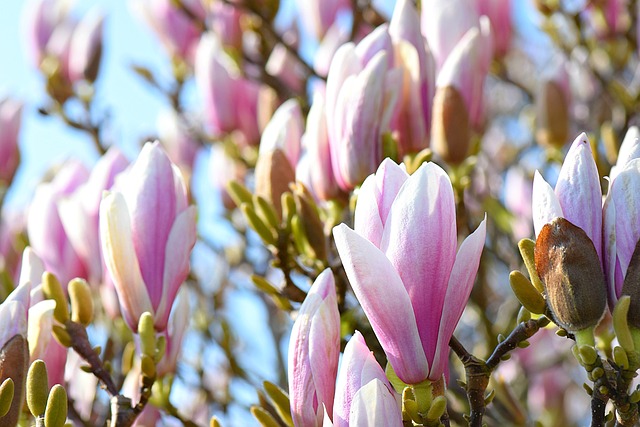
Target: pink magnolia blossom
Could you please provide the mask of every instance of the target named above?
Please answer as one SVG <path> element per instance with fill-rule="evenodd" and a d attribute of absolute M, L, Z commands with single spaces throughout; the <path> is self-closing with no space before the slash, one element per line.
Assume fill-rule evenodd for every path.
<path fill-rule="evenodd" d="M 136 161 L 117 184 L 115 189 L 104 196 L 100 206 L 100 239 L 106 265 L 115 285 L 123 315 L 130 328 L 135 331 L 141 314 L 148 311 L 154 315 L 156 331 L 165 331 L 174 299 L 189 270 L 189 257 L 196 240 L 195 207 L 188 204 L 184 182 L 176 166 L 171 163 L 157 142 L 145 144 Z"/>
<path fill-rule="evenodd" d="M 25 13 L 23 19 L 23 24 L 27 34 L 28 50 L 33 59 L 35 65 L 39 67 L 46 54 L 46 47 L 55 29 L 67 18 L 69 6 L 68 2 L 57 0 L 30 0 L 25 7 Z"/>
<path fill-rule="evenodd" d="M 20 160 L 19 146 L 18 142 L 21 125 L 22 117 L 23 104 L 16 100 L 8 98 L 0 101 L 0 186 L 3 182 L 7 186 L 12 180 L 18 167 Z"/>
<path fill-rule="evenodd" d="M 102 42 L 103 36 L 104 16 L 99 10 L 94 8 L 83 17 L 74 31 L 69 49 L 69 77 L 71 82 L 75 82 L 84 79 L 92 83 L 97 78 L 102 52 Z"/>
<path fill-rule="evenodd" d="M 400 150 L 400 156 L 410 153 L 415 153 L 428 146 L 429 131 L 431 123 L 431 107 L 434 94 L 435 76 L 435 67 L 434 60 L 421 33 L 419 16 L 411 0 L 399 0 L 396 4 L 389 28 L 389 33 L 394 45 L 396 62 L 398 66 L 403 72 L 402 90 L 397 107 L 398 111 L 391 124 L 392 130 L 396 131 Z"/>
<path fill-rule="evenodd" d="M 382 138 L 384 133 L 389 131 L 395 111 L 403 76 L 400 68 L 394 68 L 394 52 L 391 38 L 385 25 L 381 25 L 356 46 L 351 42 L 340 47 L 333 58 L 327 80 L 326 93 L 326 105 L 327 125 L 331 150 L 332 169 L 336 180 L 341 189 L 349 191 L 362 182 L 368 175 L 374 171 L 382 160 Z"/>
<path fill-rule="evenodd" d="M 627 131 L 620 147 L 616 164 L 611 169 L 610 174 L 610 178 L 613 182 L 619 173 L 631 160 L 640 158 L 640 129 L 636 126 L 632 126 Z"/>
<path fill-rule="evenodd" d="M 454 194 L 450 179 L 441 168 L 433 163 L 425 163 L 411 176 L 390 160 L 385 160 L 375 175 L 371 175 L 362 185 L 355 213 L 355 231 L 343 224 L 334 228 L 334 236 L 339 254 L 352 287 L 398 377 L 408 384 L 415 384 L 427 379 L 434 381 L 441 379 L 447 367 L 449 350 L 448 343 L 461 316 L 472 288 L 484 243 L 486 230 L 485 220 L 462 244 L 456 254 L 457 240 Z"/>
<path fill-rule="evenodd" d="M 346 0 L 297 0 L 296 3 L 299 15 L 304 26 L 319 40 L 323 39 L 328 30 L 334 23 L 339 13 L 343 10 L 348 10 L 352 7 L 350 1 Z"/>
<path fill-rule="evenodd" d="M 337 197 L 340 193 L 332 169 L 330 149 L 327 131 L 325 108 L 325 99 L 322 91 L 317 91 L 314 96 L 312 105 L 308 114 L 306 129 L 302 139 L 303 154 L 296 167 L 296 179 L 305 184 L 315 197 L 321 200 L 328 200 Z"/>
<path fill-rule="evenodd" d="M 321 426 L 323 417 L 323 408 L 332 413 L 339 353 L 340 333 L 340 316 L 338 311 L 333 273 L 328 269 L 319 275 L 301 306 L 291 333 L 288 358 L 288 374 L 291 411 L 295 427 Z"/>
<path fill-rule="evenodd" d="M 454 48 L 471 28 L 477 25 L 478 18 L 475 0 L 424 0 L 421 4 L 421 15 L 422 31 L 428 43 L 434 58 L 437 71 L 442 68 L 446 60 Z"/>
<path fill-rule="evenodd" d="M 103 191 L 108 190 L 113 186 L 116 176 L 128 166 L 129 162 L 116 147 L 112 147 L 107 152 L 94 166 L 87 181 L 81 185 L 71 194 L 61 199 L 58 203 L 58 209 L 63 227 L 70 244 L 78 255 L 87 269 L 87 279 L 92 285 L 97 285 L 102 282 L 104 270 L 100 246 L 99 219 L 99 209 Z"/>
<path fill-rule="evenodd" d="M 534 230 L 537 237 L 545 224 L 558 217 L 562 217 L 584 230 L 593 243 L 600 259 L 602 260 L 602 195 L 599 176 L 597 169 L 586 134 L 582 133 L 574 141 L 564 161 L 554 191 L 537 170 L 534 177 L 532 201 Z"/>
<path fill-rule="evenodd" d="M 494 52 L 496 56 L 500 57 L 506 54 L 511 44 L 512 32 L 512 24 L 511 20 L 512 6 L 512 0 L 476 0 L 476 5 L 479 16 L 484 15 L 488 17 L 491 23 L 494 46 Z"/>
<path fill-rule="evenodd" d="M 132 3 L 157 35 L 169 53 L 185 60 L 189 63 L 193 63 L 197 44 L 200 37 L 200 31 L 192 19 L 171 0 L 145 0 Z M 205 12 L 201 0 L 183 0 L 184 7 L 188 8 L 190 12 L 201 19 L 205 19 Z"/>
<path fill-rule="evenodd" d="M 336 386 L 336 395 L 333 413 L 333 426 L 340 427 L 367 425 L 402 426 L 402 416 L 397 396 L 384 372 L 367 346 L 361 333 L 356 331 L 345 347 Z M 363 423 L 368 419 L 370 423 Z"/>
<path fill-rule="evenodd" d="M 260 143 L 260 153 L 265 153 L 272 150 L 279 149 L 284 152 L 292 167 L 296 166 L 300 156 L 301 144 L 301 140 L 304 130 L 304 121 L 300 104 L 294 99 L 290 99 L 283 103 L 275 112 L 273 116 L 264 129 Z"/>
<path fill-rule="evenodd" d="M 640 210 L 640 159 L 636 158 L 629 161 L 617 172 L 617 176 L 611 183 L 611 187 L 604 203 L 603 215 L 604 267 L 609 289 L 609 300 L 611 308 L 616 303 L 622 292 L 623 284 L 631 263 L 632 257 L 636 249 L 636 245 L 640 239 L 640 222 L 637 217 Z"/>
<path fill-rule="evenodd" d="M 64 228 L 60 205 L 63 199 L 71 194 L 87 180 L 89 173 L 84 165 L 76 162 L 67 162 L 51 182 L 40 184 L 37 188 L 29 210 L 27 221 L 27 229 L 30 243 L 33 249 L 37 253 L 44 263 L 46 270 L 54 274 L 66 288 L 68 281 L 75 277 L 88 278 L 88 267 L 74 247 L 70 238 Z"/>

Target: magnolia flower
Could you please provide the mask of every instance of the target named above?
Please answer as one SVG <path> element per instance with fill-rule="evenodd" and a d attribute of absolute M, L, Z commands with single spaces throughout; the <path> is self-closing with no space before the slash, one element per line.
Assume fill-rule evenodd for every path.
<path fill-rule="evenodd" d="M 21 125 L 23 104 L 19 101 L 8 98 L 0 101 L 0 186 L 4 182 L 7 186 L 12 180 L 18 167 L 20 159 L 18 140 Z"/>
<path fill-rule="evenodd" d="M 305 27 L 309 29 L 312 34 L 319 40 L 323 38 L 330 27 L 332 26 L 341 10 L 349 10 L 352 4 L 347 0 L 297 0 L 296 5 L 301 19 Z"/>
<path fill-rule="evenodd" d="M 100 204 L 100 238 L 106 265 L 115 285 L 123 315 L 131 329 L 135 331 L 140 317 L 145 311 L 154 314 L 156 331 L 165 331 L 174 299 L 189 270 L 189 256 L 196 239 L 195 207 L 188 204 L 184 182 L 176 166 L 171 163 L 157 142 L 145 144 L 136 161 L 117 184 L 115 190 L 107 193 Z"/>
<path fill-rule="evenodd" d="M 393 67 L 393 47 L 386 26 L 382 25 L 375 30 L 358 44 L 348 43 L 340 47 L 333 58 L 327 80 L 326 93 L 326 103 L 327 125 L 331 150 L 332 167 L 335 178 L 341 189 L 349 191 L 362 182 L 378 166 L 382 159 L 382 139 L 384 132 L 389 132 L 402 80 L 402 70 Z"/>
<path fill-rule="evenodd" d="M 333 412 L 333 426 L 340 427 L 367 425 L 402 426 L 402 417 L 396 395 L 384 372 L 367 346 L 361 333 L 356 331 L 345 347 L 340 369 L 336 385 L 336 395 Z"/>
<path fill-rule="evenodd" d="M 69 57 L 69 77 L 71 82 L 75 82 L 84 79 L 90 82 L 96 81 L 101 61 L 104 15 L 96 8 L 83 17 L 74 31 L 70 46 Z"/>
<path fill-rule="evenodd" d="M 321 426 L 323 417 L 323 406 L 330 414 L 333 408 L 334 392 L 339 355 L 340 333 L 340 316 L 338 311 L 333 273 L 328 268 L 318 276 L 301 307 L 291 333 L 288 358 L 288 374 L 291 411 L 295 427 Z"/>
<path fill-rule="evenodd" d="M 554 191 L 537 170 L 534 177 L 532 201 L 534 230 L 537 237 L 545 224 L 558 217 L 562 217 L 584 230 L 593 243 L 600 259 L 602 260 L 602 194 L 600 186 L 600 180 L 597 169 L 586 134 L 582 133 L 576 138 L 567 154 L 563 164 Z"/>
<path fill-rule="evenodd" d="M 615 180 L 618 174 L 631 160 L 640 158 L 640 129 L 636 126 L 632 126 L 627 131 L 620 147 L 616 163 L 611 169 L 610 176 L 611 181 Z"/>
<path fill-rule="evenodd" d="M 636 270 L 637 261 L 634 257 L 640 236 L 640 222 L 638 216 L 640 209 L 640 159 L 632 159 L 622 166 L 612 183 L 604 204 L 603 214 L 604 232 L 603 238 L 604 242 L 604 259 L 605 273 L 608 285 L 610 308 L 614 305 L 622 294 L 625 283 L 625 278 L 631 269 Z"/>
<path fill-rule="evenodd" d="M 60 203 L 66 197 L 74 193 L 87 179 L 89 175 L 87 170 L 82 164 L 75 162 L 69 162 L 64 165 L 51 182 L 40 184 L 36 191 L 28 213 L 27 228 L 30 243 L 33 249 L 37 253 L 44 263 L 46 270 L 54 274 L 66 288 L 68 281 L 76 277 L 87 278 L 87 266 L 83 261 L 81 255 L 77 252 L 65 230 L 60 209 Z"/>
<path fill-rule="evenodd" d="M 303 155 L 296 166 L 296 179 L 306 185 L 316 198 L 323 200 L 329 200 L 339 195 L 339 191 L 332 169 L 330 149 L 327 130 L 325 111 L 325 97 L 321 91 L 317 91 L 314 95 L 313 101 L 307 119 L 307 124 L 305 132 L 302 138 Z"/>
<path fill-rule="evenodd" d="M 273 116 L 264 129 L 260 143 L 260 154 L 277 149 L 282 150 L 286 155 L 292 167 L 297 165 L 300 154 L 301 139 L 304 131 L 304 123 L 301 109 L 299 103 L 294 99 L 290 99 L 282 104 L 275 112 Z"/>
<path fill-rule="evenodd" d="M 463 311 L 472 288 L 485 238 L 485 221 L 464 241 L 456 255 L 457 239 L 454 195 L 450 179 L 440 167 L 432 163 L 423 164 L 413 175 L 408 176 L 404 169 L 389 160 L 385 160 L 375 174 L 367 178 L 361 188 L 355 214 L 355 231 L 343 224 L 334 228 L 334 238 L 348 278 L 394 370 L 400 379 L 409 384 L 415 384 L 427 379 L 434 381 L 440 380 L 447 366 L 449 349 L 448 343 Z"/>

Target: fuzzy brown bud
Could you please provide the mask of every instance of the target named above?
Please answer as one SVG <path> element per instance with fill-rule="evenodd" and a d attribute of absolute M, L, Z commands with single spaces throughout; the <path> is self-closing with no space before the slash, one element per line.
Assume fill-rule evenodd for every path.
<path fill-rule="evenodd" d="M 0 351 L 0 385 L 8 378 L 12 378 L 14 385 L 14 391 L 13 400 L 7 414 L 0 418 L 0 426 L 12 426 L 17 425 L 24 399 L 25 388 L 25 384 L 29 360 L 29 356 L 27 340 L 22 335 L 16 335 L 8 341 Z"/>
<path fill-rule="evenodd" d="M 468 155 L 471 134 L 469 116 L 466 105 L 461 93 L 454 86 L 446 86 L 438 88 L 433 101 L 432 145 L 433 150 L 448 163 L 455 164 L 461 163 Z"/>
<path fill-rule="evenodd" d="M 261 154 L 258 160 L 255 171 L 256 187 L 255 193 L 264 198 L 272 203 L 280 220 L 282 216 L 281 195 L 289 190 L 289 183 L 295 182 L 295 172 L 292 166 L 283 151 L 277 149 Z"/>
<path fill-rule="evenodd" d="M 577 332 L 597 325 L 604 313 L 607 301 L 605 279 L 601 264 L 595 248 L 591 240 L 584 231 L 564 218 L 557 218 L 543 227 L 536 241 L 535 254 L 536 269 L 544 285 L 548 304 L 558 325 L 571 332 Z"/>
<path fill-rule="evenodd" d="M 544 81 L 540 87 L 536 99 L 536 118 L 537 122 L 536 139 L 539 144 L 546 147 L 554 146 L 560 148 L 568 141 L 569 133 L 569 118 L 568 103 L 565 95 L 562 89 L 558 83 L 553 81 Z"/>

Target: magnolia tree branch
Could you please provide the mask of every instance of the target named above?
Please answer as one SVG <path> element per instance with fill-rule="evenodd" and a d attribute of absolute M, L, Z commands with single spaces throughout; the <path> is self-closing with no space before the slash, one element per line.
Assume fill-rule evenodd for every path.
<path fill-rule="evenodd" d="M 486 362 L 467 351 L 464 347 L 456 338 L 452 336 L 449 345 L 459 358 L 465 367 L 466 383 L 465 387 L 470 407 L 469 426 L 474 427 L 482 427 L 483 418 L 486 410 L 485 393 L 492 373 L 501 361 L 508 353 L 517 348 L 519 343 L 525 341 L 549 323 L 549 319 L 543 316 L 537 319 L 533 319 L 520 323 L 509 335 L 506 339 L 497 345 L 489 358 Z"/>

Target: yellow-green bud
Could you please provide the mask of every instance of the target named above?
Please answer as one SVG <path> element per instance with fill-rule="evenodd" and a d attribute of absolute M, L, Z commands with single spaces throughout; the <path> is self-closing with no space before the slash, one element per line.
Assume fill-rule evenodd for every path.
<path fill-rule="evenodd" d="M 534 254 L 535 246 L 535 242 L 530 239 L 526 238 L 519 241 L 518 246 L 521 255 L 530 278 L 531 282 L 534 286 L 540 293 L 544 292 L 544 287 L 537 273 L 535 265 L 535 258 Z"/>
<path fill-rule="evenodd" d="M 65 425 L 67 416 L 67 394 L 64 388 L 60 384 L 56 384 L 52 388 L 49 395 L 46 407 L 45 418 L 45 427 L 62 427 Z"/>
<path fill-rule="evenodd" d="M 427 416 L 427 420 L 431 421 L 435 421 L 440 419 L 446 409 L 446 398 L 443 396 L 437 396 L 433 401 L 428 411 Z"/>
<path fill-rule="evenodd" d="M 255 194 L 253 197 L 253 204 L 255 209 L 258 214 L 271 228 L 275 229 L 279 229 L 279 222 L 276 211 L 271 203 L 264 198 Z"/>
<path fill-rule="evenodd" d="M 262 427 L 280 427 L 280 424 L 275 420 L 271 414 L 262 408 L 257 406 L 252 406 L 250 410 L 252 415 L 258 422 Z"/>
<path fill-rule="evenodd" d="M 90 288 L 88 283 L 83 279 L 79 278 L 75 278 L 68 283 L 68 290 L 70 298 L 72 311 L 71 315 L 73 321 L 88 327 L 93 318 L 94 307 Z"/>
<path fill-rule="evenodd" d="M 0 386 L 0 417 L 4 417 L 8 413 L 12 403 L 14 395 L 14 391 L 15 387 L 13 380 L 11 378 L 7 378 Z"/>
<path fill-rule="evenodd" d="M 72 339 L 70 335 L 65 328 L 58 325 L 52 325 L 52 333 L 56 340 L 62 345 L 66 347 L 72 347 Z"/>
<path fill-rule="evenodd" d="M 32 363 L 27 375 L 26 390 L 26 397 L 27 405 L 32 415 L 36 417 L 43 415 L 45 412 L 46 405 L 49 392 L 47 370 L 44 361 L 40 360 L 37 360 Z"/>
<path fill-rule="evenodd" d="M 512 290 L 517 298 L 526 309 L 532 313 L 539 314 L 543 314 L 546 310 L 546 302 L 540 293 L 526 277 L 519 271 L 516 270 L 511 272 L 509 279 Z"/>
<path fill-rule="evenodd" d="M 286 425 L 293 425 L 293 420 L 292 420 L 289 397 L 285 391 L 275 384 L 268 381 L 263 381 L 264 389 L 270 401 L 279 417 L 284 421 Z"/>
<path fill-rule="evenodd" d="M 141 353 L 152 358 L 155 356 L 156 344 L 156 335 L 153 316 L 149 312 L 145 312 L 140 317 L 138 325 L 138 332 L 140 339 Z"/>
<path fill-rule="evenodd" d="M 166 337 L 164 335 L 160 335 L 157 339 L 156 350 L 154 359 L 156 363 L 159 363 L 165 355 L 167 343 Z"/>
<path fill-rule="evenodd" d="M 634 343 L 627 318 L 631 301 L 629 296 L 625 295 L 620 298 L 616 304 L 612 316 L 613 327 L 619 343 L 622 348 L 628 352 L 634 351 Z"/>
<path fill-rule="evenodd" d="M 521 307 L 518 313 L 517 318 L 517 324 L 529 321 L 531 318 L 531 312 L 524 307 Z"/>
<path fill-rule="evenodd" d="M 227 185 L 227 189 L 228 193 L 231 197 L 234 203 L 238 206 L 242 205 L 244 203 L 252 203 L 252 195 L 250 191 L 240 183 L 236 181 L 230 181 Z"/>
<path fill-rule="evenodd" d="M 585 345 L 579 345 L 578 348 L 578 352 L 583 363 L 587 365 L 593 365 L 596 361 L 598 357 L 597 351 L 593 346 Z"/>
<path fill-rule="evenodd" d="M 626 352 L 622 347 L 618 346 L 616 346 L 613 350 L 613 354 L 614 360 L 617 365 L 624 370 L 630 369 L 629 368 L 629 360 Z"/>
<path fill-rule="evenodd" d="M 52 299 L 56 302 L 56 306 L 54 310 L 54 315 L 55 319 L 64 324 L 69 320 L 69 312 L 66 298 L 61 285 L 56 276 L 49 272 L 44 272 L 42 276 L 42 288 L 45 295 L 48 299 Z"/>
<path fill-rule="evenodd" d="M 218 419 L 214 416 L 213 416 L 210 421 L 210 427 L 222 427 L 222 426 Z"/>
<path fill-rule="evenodd" d="M 149 378 L 156 378 L 156 366 L 153 358 L 145 354 L 143 354 L 141 358 L 141 370 L 143 375 Z"/>
<path fill-rule="evenodd" d="M 241 209 L 249 225 L 260 237 L 266 244 L 275 245 L 277 244 L 277 236 L 275 230 L 268 226 L 258 215 L 254 209 L 251 205 L 245 203 L 241 205 Z"/>

